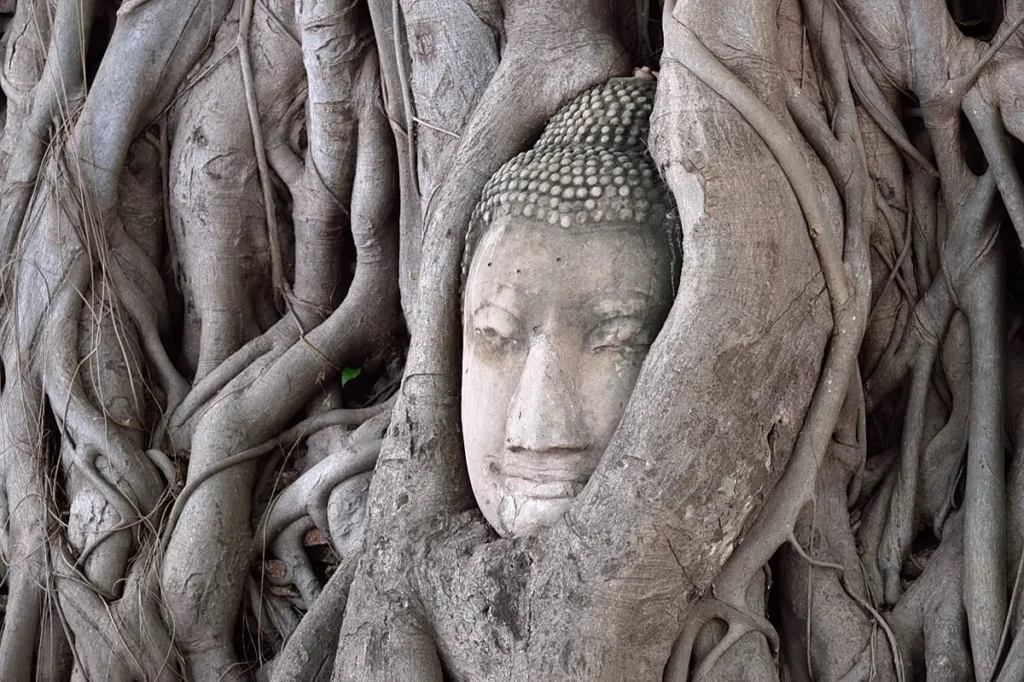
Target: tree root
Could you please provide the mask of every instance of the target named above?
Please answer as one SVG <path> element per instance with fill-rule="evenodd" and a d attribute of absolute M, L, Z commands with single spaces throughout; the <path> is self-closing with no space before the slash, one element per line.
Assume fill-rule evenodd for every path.
<path fill-rule="evenodd" d="M 1007 617 L 1006 552 L 1006 503 L 1003 435 L 1005 407 L 1005 332 L 1001 290 L 1003 278 L 1001 258 L 992 238 L 970 270 L 961 293 L 970 327 L 972 372 L 969 441 L 964 508 L 964 605 L 967 612 L 976 676 L 984 680 L 993 674 L 999 654 L 998 647 L 1001 625 Z"/>
<path fill-rule="evenodd" d="M 825 224 L 819 197 L 800 153 L 783 127 L 756 97 L 710 53 L 690 31 L 680 24 L 666 11 L 666 30 L 686 48 L 687 62 L 683 64 L 736 107 L 759 133 L 780 163 L 801 203 L 825 278 L 833 309 L 832 343 L 808 412 L 792 456 L 776 489 L 719 576 L 716 587 L 729 603 L 737 604 L 752 576 L 786 540 L 800 511 L 813 494 L 814 481 L 849 385 L 866 322 L 869 301 L 866 247 L 859 218 L 847 219 L 847 238 L 854 247 L 851 251 L 854 292 L 849 291 L 844 267 L 831 228 Z M 838 183 L 848 191 L 847 211 L 860 216 L 862 199 L 853 178 L 846 180 L 845 162 L 836 152 L 832 144 L 818 150 Z M 820 129 L 806 110 L 800 115 L 793 114 L 809 128 Z M 833 138 L 818 136 L 818 140 L 824 143 Z"/>
<path fill-rule="evenodd" d="M 392 331 L 398 300 L 380 310 L 383 292 L 392 291 L 397 300 L 395 264 L 390 248 L 396 246 L 386 232 L 365 245 L 356 239 L 357 246 L 368 262 L 361 261 L 357 267 L 356 278 L 343 304 L 320 326 L 284 353 L 249 386 L 215 403 L 200 421 L 194 441 L 189 473 L 192 496 L 176 503 L 164 535 L 164 545 L 167 549 L 163 577 L 164 593 L 183 595 L 169 612 L 181 639 L 189 673 L 200 676 L 226 674 L 234 667 L 229 635 L 245 569 L 244 554 L 232 554 L 222 560 L 215 544 L 205 549 L 198 543 L 190 543 L 182 539 L 190 532 L 199 532 L 213 543 L 221 542 L 215 538 L 230 538 L 229 545 L 249 544 L 249 492 L 254 472 L 253 463 L 233 461 L 230 468 L 224 466 L 230 450 L 238 447 L 238 438 L 261 440 L 306 405 L 317 389 L 317 377 L 337 370 L 385 342 Z M 220 603 L 208 607 L 199 622 L 194 621 L 198 602 L 206 600 L 204 588 L 189 577 L 198 571 L 204 580 L 214 580 L 221 584 Z M 231 493 L 237 499 L 230 515 L 215 512 L 214 500 Z M 273 415 L 253 428 L 253 414 Z M 185 521 L 185 529 L 203 529 L 183 532 L 175 525 L 179 518 Z M 206 477 L 203 488 L 192 487 L 193 481 Z M 209 565 L 209 570 L 197 571 L 196 564 Z M 249 453 L 250 461 L 261 455 Z"/>
<path fill-rule="evenodd" d="M 12 157 L 8 161 L 3 183 L 5 200 L 0 215 L 0 263 L 7 263 L 14 252 L 30 204 L 35 193 L 35 186 L 46 149 L 55 131 L 71 122 L 73 111 L 80 107 L 85 95 L 85 80 L 83 55 L 88 46 L 87 40 L 94 20 L 97 0 L 60 0 L 56 5 L 45 65 L 39 81 L 34 88 L 32 106 L 28 118 L 18 133 Z"/>
<path fill-rule="evenodd" d="M 675 644 L 664 674 L 664 682 L 686 682 L 689 678 L 689 670 L 692 653 L 697 637 L 703 627 L 713 620 L 719 620 L 728 624 L 727 634 L 702 661 L 693 678 L 695 682 L 708 673 L 721 656 L 732 645 L 749 632 L 758 632 L 765 636 L 771 647 L 773 654 L 779 650 L 779 637 L 774 627 L 762 616 L 754 615 L 712 597 L 706 597 L 694 605 L 686 617 L 686 624 Z"/>
<path fill-rule="evenodd" d="M 962 603 L 963 557 L 963 522 L 961 513 L 951 517 L 944 528 L 943 540 L 920 577 L 908 588 L 888 617 L 904 656 L 907 669 L 914 671 L 914 679 L 940 680 L 944 682 L 951 682 L 969 679 L 971 658 L 969 651 L 967 625 Z"/>
<path fill-rule="evenodd" d="M 254 79 L 249 44 L 249 37 L 255 0 L 243 0 L 238 29 L 237 46 L 244 88 L 246 104 L 257 162 L 258 174 L 262 194 L 268 232 L 268 242 L 270 250 L 271 274 L 274 291 L 282 297 L 287 294 L 281 251 L 281 233 L 277 220 L 276 204 L 271 186 L 270 172 L 266 157 L 266 152 L 253 83 Z"/>
<path fill-rule="evenodd" d="M 944 373 L 950 385 L 952 393 L 952 405 L 947 422 L 928 444 L 923 457 L 921 473 L 922 492 L 919 500 L 920 512 L 925 522 L 931 524 L 933 532 L 937 538 L 941 538 L 946 521 L 953 510 L 956 484 L 967 445 L 967 434 L 970 412 L 970 354 L 969 335 L 966 318 L 957 312 L 952 318 L 947 336 L 942 349 Z"/>
<path fill-rule="evenodd" d="M 72 558 L 66 550 L 59 546 L 53 550 L 53 563 L 62 613 L 76 637 L 77 666 L 86 679 L 133 680 L 142 679 L 166 682 L 179 679 L 172 639 L 160 617 L 159 605 L 156 600 L 155 570 L 152 563 L 144 557 L 136 561 L 127 575 L 123 598 L 109 604 L 98 594 L 88 580 L 74 568 Z"/>
<path fill-rule="evenodd" d="M 346 559 L 329 579 L 320 596 L 313 604 L 295 631 L 287 641 L 274 663 L 270 682 L 287 682 L 291 680 L 308 680 L 312 682 L 327 682 L 331 679 L 339 631 L 344 615 L 350 586 L 354 577 L 356 564 L 354 560 Z"/>
<path fill-rule="evenodd" d="M 208 407 L 208 403 L 243 372 L 253 366 L 258 360 L 273 361 L 297 340 L 300 333 L 295 319 L 289 315 L 282 318 L 263 334 L 252 339 L 196 382 L 177 408 L 167 419 L 172 434 L 189 434 L 183 442 L 189 442 L 194 425 L 188 425 Z"/>
<path fill-rule="evenodd" d="M 37 634 L 43 612 L 45 586 L 40 578 L 48 573 L 45 543 L 51 526 L 46 507 L 47 497 L 40 464 L 37 456 L 41 441 L 42 393 L 32 377 L 15 375 L 8 378 L 4 391 L 0 396 L 0 450 L 3 454 L 4 488 L 9 506 L 8 549 L 5 557 L 8 568 L 6 576 L 8 595 L 0 644 L 0 679 L 21 680 L 30 679 Z"/>
<path fill-rule="evenodd" d="M 909 556 L 916 529 L 917 519 L 918 482 L 922 456 L 927 393 L 938 348 L 933 344 L 926 346 L 918 357 L 913 367 L 910 397 L 906 412 L 902 446 L 896 476 L 896 481 L 889 507 L 886 526 L 882 538 L 878 560 L 884 584 L 885 603 L 893 604 L 897 602 L 902 591 L 900 580 L 903 564 Z"/>
<path fill-rule="evenodd" d="M 300 516 L 277 532 L 269 544 L 272 551 L 286 566 L 285 578 L 297 588 L 303 605 L 306 609 L 310 608 L 320 595 L 321 587 L 305 550 L 303 541 L 308 531 L 316 527 L 309 517 Z"/>
<path fill-rule="evenodd" d="M 370 482 L 373 476 L 371 471 L 348 479 L 333 490 L 329 498 L 327 511 L 329 534 L 335 550 L 344 558 L 356 556 L 361 550 L 364 542 Z"/>
<path fill-rule="evenodd" d="M 327 509 L 329 498 L 334 488 L 353 476 L 372 470 L 376 462 L 381 444 L 380 438 L 364 442 L 355 442 L 312 467 L 274 499 L 261 520 L 255 535 L 257 541 L 256 550 L 259 555 L 263 554 L 268 543 L 274 541 L 277 535 L 303 516 L 308 516 L 322 532 L 329 532 Z"/>

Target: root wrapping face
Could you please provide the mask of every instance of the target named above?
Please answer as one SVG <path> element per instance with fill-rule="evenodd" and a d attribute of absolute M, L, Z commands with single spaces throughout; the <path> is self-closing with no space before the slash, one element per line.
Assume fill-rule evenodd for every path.
<path fill-rule="evenodd" d="M 0 680 L 391 680 L 395 679 L 1012 680 L 1024 675 L 1024 525 L 1023 298 L 1024 186 L 1013 158 L 1024 129 L 1018 98 L 1024 79 L 1024 2 L 983 3 L 971 17 L 939 0 L 665 1 L 214 0 L 27 0 L 0 4 L 0 186 L 0 613 Z M 669 217 L 656 239 L 600 229 Z M 626 298 L 658 298 L 649 321 Z M 650 112 L 651 133 L 633 126 L 639 109 Z"/>

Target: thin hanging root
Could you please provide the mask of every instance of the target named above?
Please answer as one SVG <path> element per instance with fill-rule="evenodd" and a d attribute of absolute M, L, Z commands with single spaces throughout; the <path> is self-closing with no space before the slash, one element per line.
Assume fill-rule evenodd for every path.
<path fill-rule="evenodd" d="M 107 502 L 119 515 L 122 523 L 126 524 L 143 516 L 138 506 L 138 502 L 132 499 L 123 491 L 118 488 L 106 479 L 96 466 L 96 460 L 102 453 L 94 446 L 87 444 L 83 447 L 69 447 L 72 452 L 72 461 L 75 466 L 100 493 Z"/>
<path fill-rule="evenodd" d="M 995 674 L 1000 672 L 999 679 L 1016 680 L 1024 677 L 1024 638 L 1020 629 L 1014 639 L 1014 643 L 1001 670 L 998 663 L 1006 644 L 1009 634 L 1011 621 L 1017 610 L 1024 575 L 1024 543 L 1018 559 L 1010 601 L 997 649 L 997 666 L 986 682 L 991 682 Z"/>
<path fill-rule="evenodd" d="M 58 543 L 52 546 L 52 566 L 62 613 L 76 635 L 89 643 L 84 652 L 88 657 L 97 656 L 105 666 L 103 671 L 85 669 L 84 673 L 104 674 L 113 679 L 123 679 L 119 674 L 126 674 L 131 679 L 142 679 L 166 682 L 180 679 L 172 664 L 173 645 L 157 614 L 156 604 L 151 601 L 152 587 L 142 584 L 151 578 L 130 575 L 125 590 L 125 597 L 108 604 L 95 588 L 79 571 L 72 560 L 67 548 Z M 132 570 L 147 571 L 144 559 Z M 146 647 L 133 634 L 140 631 L 144 634 Z M 138 630 L 132 626 L 137 623 L 143 626 Z"/>
<path fill-rule="evenodd" d="M 986 232 L 977 228 L 983 225 L 995 195 L 996 183 L 991 168 L 977 183 L 954 217 L 951 231 L 943 247 L 942 259 L 944 266 L 942 274 L 934 279 L 930 288 L 914 307 L 912 323 L 908 325 L 898 351 L 888 363 L 880 363 L 865 385 L 869 411 L 873 406 L 872 401 L 887 394 L 898 386 L 913 363 L 922 344 L 938 344 L 939 330 L 945 328 L 958 305 L 955 299 L 954 286 L 958 286 L 961 279 L 992 244 L 996 236 L 994 228 Z"/>
<path fill-rule="evenodd" d="M 34 88 L 30 113 L 18 135 L 3 183 L 4 201 L 0 214 L 0 263 L 8 263 L 22 232 L 27 211 L 35 196 L 39 174 L 46 150 L 57 128 L 68 125 L 72 117 L 72 110 L 82 99 L 85 90 L 84 57 L 88 46 L 87 42 L 95 17 L 97 0 L 61 0 L 56 3 L 46 60 L 40 79 Z"/>
<path fill-rule="evenodd" d="M 246 100 L 246 104 L 251 128 L 266 216 L 271 257 L 272 279 L 275 293 L 282 298 L 287 295 L 288 289 L 284 274 L 282 257 L 280 247 L 280 231 L 277 220 L 276 207 L 270 173 L 256 99 L 253 73 L 249 48 L 249 37 L 255 0 L 243 0 L 237 42 Z"/>
<path fill-rule="evenodd" d="M 911 296 L 910 291 L 900 272 L 911 250 L 915 244 L 912 227 L 912 217 L 908 216 L 902 247 L 895 261 L 890 264 L 888 255 L 882 252 L 879 246 L 876 251 L 886 264 L 890 272 L 880 292 L 876 298 L 876 305 L 871 310 L 868 321 L 870 322 L 893 282 L 898 282 L 903 296 L 908 300 L 913 300 L 917 296 Z M 892 227 L 891 209 L 876 189 L 875 196 L 875 205 L 883 214 Z M 894 236 L 898 233 L 893 229 Z"/>
<path fill-rule="evenodd" d="M 1018 633 L 1013 642 L 998 676 L 995 682 L 1017 682 L 1024 678 L 1024 636 Z"/>
<path fill-rule="evenodd" d="M 104 415 L 87 399 L 75 378 L 77 371 L 75 358 L 78 339 L 78 324 L 85 299 L 83 292 L 92 267 L 88 259 L 82 253 L 69 270 L 65 283 L 54 299 L 42 338 L 49 360 L 44 368 L 46 392 L 72 457 L 71 461 L 120 517 L 120 522 L 96 536 L 79 554 L 76 567 L 82 567 L 97 548 L 118 532 L 132 530 L 138 523 L 146 521 L 148 513 L 155 507 L 162 489 L 155 471 L 155 465 L 116 428 L 107 425 Z M 124 491 L 109 481 L 96 466 L 96 459 L 102 455 L 106 456 L 112 470 L 124 472 L 128 491 Z M 113 600 L 115 595 L 104 595 Z"/>
<path fill-rule="evenodd" d="M 106 456 L 112 470 L 120 471 L 137 499 L 129 501 L 135 512 L 122 518 L 123 523 L 143 516 L 153 505 L 160 494 L 159 477 L 149 459 L 116 428 L 107 425 L 103 413 L 91 404 L 73 378 L 76 372 L 73 348 L 77 346 L 77 334 L 67 334 L 68 329 L 77 330 L 77 322 L 82 300 L 72 287 L 57 295 L 49 325 L 55 324 L 46 335 L 51 360 L 43 371 L 47 395 L 65 435 L 70 434 L 73 438 L 77 452 L 76 463 L 92 482 L 94 473 L 102 481 L 106 481 L 91 463 L 101 454 Z M 125 512 L 124 502 L 130 499 L 123 494 L 112 497 L 107 484 L 97 486 L 114 508 Z M 66 331 L 59 339 L 55 338 L 54 328 Z"/>
<path fill-rule="evenodd" d="M 272 451 L 279 444 L 274 439 L 260 445 L 219 461 L 203 471 L 200 475 L 189 478 L 187 483 L 177 497 L 164 526 L 162 530 L 160 553 L 164 555 L 186 503 L 196 490 L 215 475 L 234 467 L 255 461 Z"/>
<path fill-rule="evenodd" d="M 117 256 L 108 260 L 108 272 L 119 297 L 135 324 L 142 343 L 142 347 L 151 367 L 156 374 L 158 381 L 165 392 L 167 403 L 166 408 L 170 413 L 183 400 L 188 392 L 188 383 L 177 370 L 168 356 L 159 334 L 159 313 L 147 300 L 140 289 L 124 272 Z M 161 286 L 161 300 L 166 300 Z M 145 258 L 145 254 L 138 249 L 140 257 Z"/>
<path fill-rule="evenodd" d="M 909 556 L 916 529 L 918 485 L 926 415 L 926 401 L 933 368 L 938 349 L 936 345 L 926 345 L 918 356 L 914 366 L 909 400 L 906 412 L 899 466 L 879 555 L 880 568 L 884 582 L 885 603 L 895 604 L 902 592 L 901 573 L 904 562 Z"/>
<path fill-rule="evenodd" d="M 1015 682 L 1024 678 L 1024 631 L 1019 626 L 1010 649 L 1001 667 L 994 669 L 993 674 L 988 678 L 988 682 L 992 682 L 995 672 L 999 673 L 996 682 Z M 1001 655 L 1009 633 L 1011 619 L 1017 611 L 1022 587 L 1022 573 L 1024 573 L 1024 545 L 1017 564 L 1016 574 L 1010 604 L 1003 627 L 998 648 L 999 655 Z"/>
<path fill-rule="evenodd" d="M 904 682 L 904 665 L 901 651 L 896 637 L 888 623 L 875 608 L 856 593 L 850 586 L 846 578 L 845 568 L 841 565 L 817 560 L 808 555 L 795 536 L 791 533 L 787 541 L 797 554 L 808 563 L 815 567 L 838 571 L 840 583 L 846 595 L 874 619 L 883 630 L 888 640 L 894 663 L 898 682 Z"/>
<path fill-rule="evenodd" d="M 886 101 L 884 95 L 867 68 L 858 41 L 849 39 L 848 33 L 844 31 L 843 45 L 849 69 L 850 81 L 854 91 L 867 112 L 879 127 L 905 156 L 913 161 L 932 177 L 938 178 L 939 174 L 937 170 L 911 142 L 907 137 L 905 129 Z"/>
<path fill-rule="evenodd" d="M 405 127 L 407 167 L 414 170 L 409 177 L 412 183 L 412 190 L 415 197 L 421 197 L 421 191 L 419 185 L 417 154 L 413 124 L 415 113 L 411 88 L 408 82 L 406 56 L 401 37 L 404 32 L 400 29 L 404 18 L 399 0 L 391 0 L 391 22 L 396 71 L 401 92 L 402 110 L 405 120 Z"/>

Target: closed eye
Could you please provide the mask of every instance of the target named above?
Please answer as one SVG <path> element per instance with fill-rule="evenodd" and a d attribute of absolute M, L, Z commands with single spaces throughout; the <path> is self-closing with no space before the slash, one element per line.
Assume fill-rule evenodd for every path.
<path fill-rule="evenodd" d="M 473 333 L 476 338 L 484 342 L 486 346 L 494 350 L 507 351 L 518 347 L 521 343 L 523 326 L 517 317 L 505 309 L 495 305 L 484 305 L 477 309 L 473 316 Z"/>
<path fill-rule="evenodd" d="M 633 316 L 619 316 L 604 321 L 595 327 L 588 336 L 588 347 L 595 352 L 610 351 L 640 351 L 645 350 L 649 347 L 652 340 L 650 331 L 640 318 Z"/>
<path fill-rule="evenodd" d="M 494 327 L 488 326 L 476 326 L 473 333 L 480 339 L 490 346 L 496 349 L 506 350 L 515 346 L 519 342 L 516 338 L 510 334 L 504 333 Z"/>

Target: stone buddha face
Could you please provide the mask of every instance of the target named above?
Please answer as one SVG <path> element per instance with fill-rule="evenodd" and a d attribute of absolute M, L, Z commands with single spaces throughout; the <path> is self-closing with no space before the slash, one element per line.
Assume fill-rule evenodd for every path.
<path fill-rule="evenodd" d="M 655 176 L 614 167 L 623 155 L 587 166 L 585 160 L 554 175 L 555 184 L 521 164 L 521 182 L 511 181 L 512 191 L 522 185 L 526 192 L 500 195 L 520 204 L 507 211 L 498 211 L 479 229 L 464 284 L 462 416 L 468 471 L 476 500 L 487 521 L 502 535 L 516 535 L 557 521 L 591 477 L 621 418 L 649 348 L 664 321 L 673 300 L 673 271 L 678 270 L 679 248 L 661 207 L 661 222 L 648 220 L 644 211 L 654 197 Z M 547 196 L 571 194 L 572 205 L 551 203 Z M 530 210 L 546 205 L 550 210 Z"/>
<path fill-rule="evenodd" d="M 672 253 L 668 238 L 630 225 L 599 226 L 585 233 L 556 230 L 529 220 L 502 219 L 482 237 L 468 275 L 465 292 L 462 414 L 468 470 L 476 499 L 487 521 L 504 536 L 555 523 L 590 478 L 623 414 L 642 363 L 672 303 Z"/>

